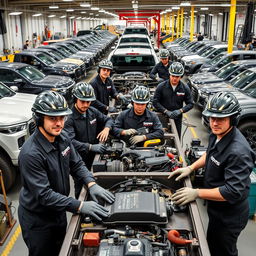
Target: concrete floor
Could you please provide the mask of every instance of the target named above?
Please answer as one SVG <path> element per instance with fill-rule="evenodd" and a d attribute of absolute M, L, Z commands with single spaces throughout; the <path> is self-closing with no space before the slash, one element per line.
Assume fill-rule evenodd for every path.
<path fill-rule="evenodd" d="M 6 255 L 15 256 L 19 256 L 28 255 L 27 249 L 23 241 L 21 234 L 17 228 L 18 226 L 17 210 L 18 204 L 18 199 L 19 193 L 21 186 L 19 176 L 17 179 L 16 186 L 8 193 L 8 197 L 12 200 L 12 211 L 14 215 L 17 220 L 17 224 L 16 224 L 4 245 L 0 248 L 0 252 L 1 256 L 8 256 Z M 254 256 L 256 249 L 256 223 L 251 220 L 249 220 L 248 224 L 245 229 L 241 234 L 239 238 L 238 243 L 239 255 L 244 256 Z M 203 145 L 207 145 L 208 138 L 209 132 L 201 125 L 201 112 L 197 109 L 193 109 L 187 114 L 188 122 L 196 125 L 195 131 L 197 136 L 201 139 Z M 205 230 L 207 229 L 207 224 L 208 220 L 206 210 L 202 200 L 197 200 L 202 220 Z M 189 146 L 194 133 L 193 134 L 189 128 L 184 137 L 183 147 L 184 149 L 188 143 Z M 86 82 L 96 75 L 94 69 L 87 75 Z M 70 218 L 71 214 L 68 214 L 69 219 Z M 73 191 L 71 191 L 71 195 L 73 195 Z M 13 247 L 10 245 L 14 243 Z M 15 241 L 15 237 L 18 239 Z M 71 184 L 71 188 L 73 187 Z"/>

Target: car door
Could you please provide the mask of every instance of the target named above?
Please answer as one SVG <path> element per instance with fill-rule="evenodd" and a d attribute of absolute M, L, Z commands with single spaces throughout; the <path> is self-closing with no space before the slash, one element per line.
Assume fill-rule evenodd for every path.
<path fill-rule="evenodd" d="M 0 69 L 0 81 L 7 85 L 9 87 L 13 86 L 17 86 L 18 87 L 18 91 L 21 92 L 23 88 L 26 83 L 25 79 L 24 82 L 21 78 L 15 71 L 7 69 Z"/>

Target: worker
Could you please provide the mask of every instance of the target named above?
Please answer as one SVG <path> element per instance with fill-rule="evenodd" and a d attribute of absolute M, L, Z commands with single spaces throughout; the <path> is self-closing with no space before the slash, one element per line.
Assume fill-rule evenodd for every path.
<path fill-rule="evenodd" d="M 100 111 L 105 114 L 109 113 L 113 113 L 117 112 L 116 108 L 114 107 L 109 106 L 109 97 L 113 98 L 117 100 L 121 100 L 123 104 L 127 104 L 129 103 L 125 96 L 121 94 L 118 93 L 111 79 L 110 78 L 111 71 L 113 70 L 113 65 L 111 61 L 104 59 L 99 63 L 98 70 L 98 75 L 94 78 L 90 84 L 91 84 L 94 89 L 96 97 L 96 100 L 91 105 Z"/>
<path fill-rule="evenodd" d="M 202 32 L 199 32 L 197 37 L 197 41 L 203 41 L 204 37 L 201 33 Z"/>
<path fill-rule="evenodd" d="M 75 149 L 66 133 L 62 131 L 66 118 L 71 112 L 64 97 L 53 91 L 45 91 L 37 96 L 32 107 L 33 116 L 37 127 L 34 133 L 23 145 L 19 155 L 19 167 L 21 175 L 22 185 L 19 200 L 18 214 L 22 232 L 23 238 L 28 248 L 30 256 L 54 256 L 58 255 L 66 233 L 66 211 L 89 215 L 98 220 L 108 216 L 108 211 L 96 202 L 100 198 L 109 203 L 114 202 L 114 197 L 111 193 L 95 183 L 94 177 L 85 166 L 81 158 Z M 87 186 L 92 201 L 83 202 L 75 199 L 69 196 L 70 189 L 69 178 L 69 174 L 82 181 Z"/>
<path fill-rule="evenodd" d="M 24 45 L 23 46 L 23 50 L 27 50 L 29 47 L 29 40 L 26 40 Z"/>
<path fill-rule="evenodd" d="M 156 75 L 158 74 L 158 81 L 161 82 L 169 79 L 169 68 L 171 63 L 169 60 L 169 51 L 166 49 L 162 49 L 160 52 L 159 56 L 160 58 L 160 62 L 156 64 L 152 70 L 151 71 L 149 77 L 153 79 L 156 79 Z"/>
<path fill-rule="evenodd" d="M 247 223 L 249 215 L 249 209 L 248 198 L 250 183 L 250 174 L 255 164 L 255 154 L 242 134 L 236 127 L 238 123 L 239 115 L 241 109 L 239 103 L 235 96 L 229 92 L 220 92 L 212 97 L 208 102 L 202 114 L 209 119 L 212 134 L 210 135 L 208 148 L 205 154 L 201 156 L 198 160 L 188 167 L 178 169 L 170 174 L 169 178 L 178 175 L 176 181 L 189 175 L 197 169 L 205 167 L 204 182 L 204 189 L 194 189 L 190 187 L 180 188 L 172 197 L 173 202 L 178 205 L 184 205 L 198 198 L 204 199 L 208 201 L 208 211 L 209 221 L 207 235 L 207 239 L 210 251 L 212 256 L 237 256 L 238 254 L 236 243 L 240 233 L 245 227 Z"/>
<path fill-rule="evenodd" d="M 179 137 L 181 136 L 182 122 L 182 114 L 189 111 L 193 108 L 193 103 L 190 88 L 182 82 L 181 79 L 184 73 L 184 68 L 182 64 L 178 62 L 173 62 L 169 68 L 169 80 L 160 83 L 157 87 L 154 95 L 153 104 L 157 111 L 161 112 L 167 115 L 168 118 L 174 119 L 175 123 L 178 133 Z M 183 105 L 185 101 L 185 107 Z"/>
<path fill-rule="evenodd" d="M 139 143 L 139 146 L 143 142 L 147 140 L 156 139 L 162 139 L 164 134 L 163 130 L 162 125 L 158 118 L 156 114 L 147 109 L 147 105 L 150 100 L 150 94 L 149 89 L 144 86 L 137 86 L 132 93 L 132 98 L 131 98 L 133 106 L 129 109 L 122 111 L 117 117 L 114 124 L 113 132 L 115 136 L 119 138 L 131 136 L 129 142 L 133 145 Z M 145 127 L 145 134 L 138 134 L 138 129 Z"/>
<path fill-rule="evenodd" d="M 66 131 L 74 146 L 82 158 L 85 163 L 86 167 L 90 170 L 96 153 L 103 153 L 106 151 L 106 147 L 103 143 L 108 139 L 109 132 L 112 128 L 113 124 L 113 119 L 103 114 L 98 110 L 90 106 L 92 101 L 96 100 L 94 90 L 91 85 L 84 82 L 80 82 L 75 85 L 73 89 L 74 105 L 72 109 L 72 114 L 68 118 L 65 124 L 64 130 Z M 80 192 L 83 184 L 82 182 L 78 182 L 75 178 L 75 195 L 77 199 Z"/>

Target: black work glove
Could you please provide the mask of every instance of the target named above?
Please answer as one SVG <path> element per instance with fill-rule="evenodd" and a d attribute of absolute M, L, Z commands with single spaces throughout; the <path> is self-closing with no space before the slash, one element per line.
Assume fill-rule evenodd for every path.
<path fill-rule="evenodd" d="M 99 202 L 98 201 L 97 197 L 99 197 L 106 201 L 106 202 L 110 203 L 110 204 L 114 202 L 115 198 L 115 196 L 110 192 L 106 190 L 97 184 L 92 185 L 89 189 L 89 192 L 92 198 L 95 202 Z"/>
<path fill-rule="evenodd" d="M 109 213 L 107 209 L 97 203 L 93 201 L 86 201 L 88 202 L 83 202 L 82 209 L 81 207 L 80 213 L 83 214 L 89 215 L 94 218 L 100 221 L 103 219 L 100 217 L 108 217 L 109 215 Z"/>
<path fill-rule="evenodd" d="M 101 154 L 106 152 L 106 146 L 103 144 L 91 144 L 90 151 L 97 153 L 101 153 Z"/>
<path fill-rule="evenodd" d="M 118 97 L 122 102 L 124 105 L 128 105 L 129 104 L 129 100 L 123 95 L 119 95 L 119 97 Z"/>
<path fill-rule="evenodd" d="M 108 107 L 108 112 L 110 113 L 114 113 L 118 112 L 116 108 L 114 107 Z"/>
<path fill-rule="evenodd" d="M 167 111 L 166 114 L 169 118 L 174 119 L 178 117 L 182 114 L 180 110 L 176 110 L 172 111 Z"/>

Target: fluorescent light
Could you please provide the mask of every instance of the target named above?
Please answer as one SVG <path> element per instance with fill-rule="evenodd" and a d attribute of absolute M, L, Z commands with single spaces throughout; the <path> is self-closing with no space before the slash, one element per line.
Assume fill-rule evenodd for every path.
<path fill-rule="evenodd" d="M 189 2 L 182 2 L 181 1 L 180 6 L 191 6 L 191 3 Z"/>
<path fill-rule="evenodd" d="M 165 12 L 172 12 L 172 9 L 170 8 L 165 10 L 167 11 Z"/>
<path fill-rule="evenodd" d="M 183 14 L 187 14 L 187 12 L 183 12 Z"/>
<path fill-rule="evenodd" d="M 181 8 L 178 6 L 174 6 L 173 5 L 172 10 L 179 10 Z"/>
<path fill-rule="evenodd" d="M 204 7 L 200 8 L 200 10 L 209 10 L 209 8 L 207 7 Z"/>
<path fill-rule="evenodd" d="M 43 15 L 40 13 L 36 13 L 38 14 L 34 14 L 31 16 L 36 17 Z"/>
<path fill-rule="evenodd" d="M 209 14 L 209 16 L 215 16 L 213 14 Z"/>
<path fill-rule="evenodd" d="M 222 13 L 217 13 L 222 16 L 224 14 Z"/>
<path fill-rule="evenodd" d="M 85 14 L 87 12 L 85 11 L 81 11 L 81 14 Z"/>
<path fill-rule="evenodd" d="M 82 18 L 80 17 L 75 18 L 78 20 Z"/>
<path fill-rule="evenodd" d="M 58 9 L 60 7 L 56 5 L 51 5 L 53 6 L 49 6 L 49 9 Z"/>
<path fill-rule="evenodd" d="M 81 3 L 80 6 L 83 7 L 90 7 L 91 5 L 92 4 L 88 3 L 84 2 L 86 3 Z"/>
<path fill-rule="evenodd" d="M 75 10 L 73 9 L 67 9 L 66 12 L 73 12 Z"/>
<path fill-rule="evenodd" d="M 195 10 L 194 9 L 194 13 L 197 13 L 199 11 Z"/>
<path fill-rule="evenodd" d="M 134 9 L 138 9 L 138 3 L 134 3 L 133 5 L 132 3 L 132 8 Z"/>
<path fill-rule="evenodd" d="M 89 13 L 89 15 L 94 15 L 94 13 Z"/>
<path fill-rule="evenodd" d="M 68 2 L 72 2 L 74 0 L 63 0 L 61 1 Z"/>
<path fill-rule="evenodd" d="M 97 16 L 99 16 L 99 14 L 94 15 Z"/>
<path fill-rule="evenodd" d="M 104 9 L 100 9 L 99 11 L 100 13 L 104 13 L 106 11 Z"/>
<path fill-rule="evenodd" d="M 91 10 L 93 10 L 97 11 L 101 8 L 97 7 L 91 7 Z"/>
<path fill-rule="evenodd" d="M 50 15 L 47 17 L 51 18 L 57 16 L 55 15 Z"/>
<path fill-rule="evenodd" d="M 66 18 L 66 16 L 64 15 L 62 16 L 59 17 L 61 18 Z"/>
<path fill-rule="evenodd" d="M 73 16 L 69 17 L 69 19 L 74 19 L 75 17 L 76 16 Z"/>
<path fill-rule="evenodd" d="M 16 16 L 16 15 L 20 15 L 24 12 L 12 12 L 10 13 L 9 14 L 9 15 Z"/>

